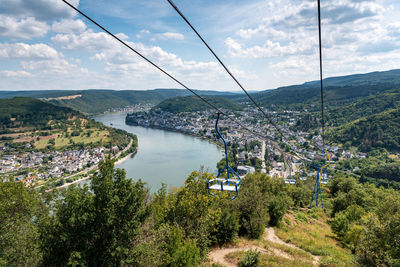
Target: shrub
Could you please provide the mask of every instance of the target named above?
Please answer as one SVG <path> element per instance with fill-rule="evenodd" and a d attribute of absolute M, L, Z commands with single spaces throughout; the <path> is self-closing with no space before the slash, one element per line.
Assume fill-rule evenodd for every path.
<path fill-rule="evenodd" d="M 243 258 L 240 260 L 239 265 L 241 267 L 255 267 L 259 265 L 259 257 L 260 253 L 259 251 L 250 249 L 251 250 L 246 251 L 246 252 Z"/>

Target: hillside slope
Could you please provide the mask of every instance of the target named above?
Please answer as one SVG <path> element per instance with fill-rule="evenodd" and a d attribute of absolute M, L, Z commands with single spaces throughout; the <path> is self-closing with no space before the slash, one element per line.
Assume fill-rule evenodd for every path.
<path fill-rule="evenodd" d="M 336 143 L 354 146 L 358 147 L 361 151 L 368 151 L 375 148 L 384 148 L 390 151 L 396 152 L 400 152 L 400 108 L 395 108 L 377 114 L 364 117 L 330 130 L 327 137 L 332 141 Z"/>
<path fill-rule="evenodd" d="M 119 90 L 84 90 L 68 91 L 64 90 L 34 91 L 6 91 L 0 92 L 0 98 L 11 98 L 17 96 L 38 98 L 36 99 L 44 100 L 56 105 L 68 107 L 86 114 L 91 114 L 102 113 L 112 108 L 121 108 L 127 106 L 138 104 L 157 104 L 166 99 L 171 97 L 182 96 L 188 96 L 192 95 L 189 91 L 182 89 L 155 89 L 153 90 Z M 201 95 L 216 95 L 223 96 L 236 95 L 229 92 L 222 92 L 207 90 L 193 90 Z"/>
<path fill-rule="evenodd" d="M 69 108 L 57 106 L 50 103 L 31 98 L 21 97 L 17 97 L 10 99 L 0 99 L 0 146 L 6 146 L 11 151 L 15 150 L 19 151 L 24 150 L 61 150 L 75 148 L 109 146 L 110 142 L 122 148 L 126 146 L 130 140 L 132 136 L 126 132 L 105 126 L 102 124 L 86 117 L 80 113 Z"/>
<path fill-rule="evenodd" d="M 159 109 L 165 111 L 173 113 L 187 112 L 191 112 L 207 110 L 212 108 L 198 98 L 193 96 L 186 96 L 184 97 L 177 97 L 169 98 L 163 101 L 152 109 L 154 111 Z M 238 104 L 224 97 L 214 96 L 205 96 L 204 98 L 211 103 L 223 109 L 236 110 L 240 110 L 242 107 Z"/>
<path fill-rule="evenodd" d="M 79 114 L 79 113 L 69 108 L 57 106 L 55 105 L 31 98 L 23 97 L 16 97 L 12 99 L 0 99 L 0 126 L 3 130 L 9 127 L 18 126 L 25 126 L 48 127 L 48 122 L 51 120 L 66 120 L 71 117 Z"/>
<path fill-rule="evenodd" d="M 375 72 L 364 74 L 358 74 L 338 77 L 324 78 L 325 100 L 328 105 L 340 105 L 347 104 L 360 98 L 378 94 L 386 91 L 395 89 L 400 87 L 400 70 L 393 70 L 382 72 Z M 258 93 L 252 95 L 258 103 L 266 107 L 281 108 L 285 108 L 289 106 L 303 109 L 305 107 L 310 108 L 310 104 L 318 104 L 320 97 L 320 89 L 319 81 L 313 81 L 299 85 L 295 85 L 282 87 L 272 90 L 268 90 Z M 242 101 L 246 101 L 245 97 L 241 96 L 236 98 Z"/>
<path fill-rule="evenodd" d="M 327 119 L 328 123 L 334 126 L 338 126 L 355 120 L 360 118 L 377 114 L 383 112 L 387 110 L 398 108 L 400 107 L 400 86 L 398 88 L 379 94 L 362 98 L 359 100 L 347 105 L 337 107 L 335 106 L 329 108 L 327 114 Z"/>

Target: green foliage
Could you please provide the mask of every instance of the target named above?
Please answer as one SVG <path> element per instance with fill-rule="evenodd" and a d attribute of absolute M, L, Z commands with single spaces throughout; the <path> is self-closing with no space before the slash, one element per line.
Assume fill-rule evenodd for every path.
<path fill-rule="evenodd" d="M 0 266 L 37 266 L 41 261 L 42 257 L 42 253 L 39 246 L 39 236 L 37 224 L 37 219 L 41 217 L 41 213 L 47 210 L 40 202 L 38 194 L 27 188 L 20 182 L 0 182 Z"/>
<path fill-rule="evenodd" d="M 372 183 L 378 186 L 391 187 L 391 188 L 400 189 L 400 162 L 397 161 L 390 158 L 385 151 L 378 150 L 375 152 L 373 150 L 367 158 L 354 158 L 341 161 L 336 164 L 336 168 L 340 170 L 347 171 L 345 170 L 353 171 L 353 173 L 360 176 L 360 182 L 367 182 Z M 376 153 L 379 156 L 375 156 Z"/>
<path fill-rule="evenodd" d="M 269 224 L 273 226 L 275 226 L 281 221 L 283 217 L 286 213 L 291 205 L 292 200 L 290 198 L 287 194 L 280 194 L 273 196 L 270 200 L 268 206 L 268 210 L 270 218 Z"/>
<path fill-rule="evenodd" d="M 309 82 L 302 85 L 297 85 L 282 87 L 273 90 L 269 90 L 254 94 L 253 97 L 257 102 L 264 106 L 271 107 L 275 109 L 283 109 L 287 108 L 303 110 L 305 108 L 315 111 L 318 109 L 319 97 L 319 92 L 320 88 L 318 83 Z M 396 72 L 397 81 L 393 80 L 382 83 L 376 84 L 367 81 L 364 85 L 350 84 L 345 82 L 341 83 L 342 82 L 331 83 L 333 85 L 325 84 L 325 98 L 328 106 L 338 106 L 343 105 L 360 98 L 374 95 L 398 88 L 399 83 L 399 74 Z M 236 100 L 241 101 L 246 100 L 243 95 Z"/>
<path fill-rule="evenodd" d="M 358 257 L 359 262 L 363 265 L 372 266 L 395 266 L 399 264 L 400 248 L 398 245 L 400 238 L 400 193 L 391 189 L 377 188 L 370 184 L 358 184 L 354 179 L 341 176 L 337 176 L 332 182 L 330 186 L 334 199 L 332 229 L 344 243 L 354 251 Z"/>
<path fill-rule="evenodd" d="M 39 97 L 52 98 L 67 95 L 79 95 L 81 96 L 71 99 L 49 99 L 50 102 L 55 104 L 72 108 L 86 114 L 94 114 L 102 113 L 113 108 L 121 108 L 137 104 L 144 104 L 148 103 L 153 104 L 157 104 L 166 99 L 171 97 L 192 95 L 189 91 L 182 89 L 156 89 L 154 90 L 145 90 L 147 91 L 139 90 L 138 91 L 132 90 L 120 90 L 116 91 L 112 90 L 88 90 L 78 91 L 60 92 L 58 96 L 53 96 L 44 94 L 40 95 L 36 95 L 33 97 Z M 229 93 L 223 93 L 215 91 L 195 90 L 199 95 L 229 95 Z M 30 94 L 32 92 L 26 92 Z"/>
<path fill-rule="evenodd" d="M 328 110 L 327 119 L 327 123 L 335 126 L 339 126 L 343 124 L 357 120 L 357 119 L 381 113 L 388 110 L 398 108 L 400 105 L 400 90 L 398 86 L 396 89 L 392 90 L 386 91 L 377 95 L 368 96 L 360 99 L 350 104 L 342 106 L 333 106 Z"/>
<path fill-rule="evenodd" d="M 390 151 L 400 151 L 400 122 L 398 119 L 400 116 L 400 108 L 396 108 L 377 114 L 362 118 L 348 124 L 343 125 L 336 129 L 332 129 L 328 134 L 329 139 L 335 142 L 344 144 L 344 143 L 349 142 L 351 146 L 357 147 L 363 151 L 369 151 L 374 148 L 384 148 Z"/>
<path fill-rule="evenodd" d="M 166 99 L 156 106 L 152 108 L 152 111 L 160 110 L 169 112 L 173 113 L 188 112 L 192 112 L 206 110 L 212 108 L 206 104 L 198 98 L 194 96 L 185 96 L 183 97 L 175 97 Z M 232 110 L 240 110 L 241 106 L 235 102 L 223 97 L 217 96 L 205 96 L 204 98 L 211 103 L 219 107 L 220 108 Z"/>
<path fill-rule="evenodd" d="M 166 241 L 166 248 L 167 256 L 165 260 L 164 265 L 173 267 L 177 266 L 181 267 L 186 266 L 194 266 L 198 265 L 200 257 L 200 250 L 196 247 L 196 243 L 192 240 L 184 240 L 183 231 L 177 227 L 172 227 L 169 232 Z"/>
<path fill-rule="evenodd" d="M 42 221 L 41 230 L 42 248 L 44 252 L 44 265 L 65 265 L 69 262 L 80 263 L 87 265 L 120 265 L 127 261 L 132 244 L 137 236 L 142 224 L 149 214 L 146 205 L 147 193 L 141 181 L 135 182 L 126 178 L 123 170 L 113 168 L 113 161 L 109 159 L 100 164 L 100 173 L 93 176 L 90 190 L 87 186 L 81 188 L 73 186 L 69 187 L 63 194 L 63 198 L 57 200 L 53 215 Z"/>
<path fill-rule="evenodd" d="M 228 153 L 228 163 L 231 168 L 235 171 L 237 171 L 238 161 L 235 153 Z M 217 168 L 219 172 L 223 170 L 226 166 L 226 158 L 224 157 L 218 162 L 217 163 Z M 222 173 L 220 174 L 225 177 L 226 177 L 226 170 Z"/>
<path fill-rule="evenodd" d="M 259 259 L 260 253 L 259 251 L 250 249 L 251 250 L 246 251 L 246 252 L 243 258 L 240 260 L 239 265 L 241 267 L 254 267 L 259 266 Z"/>
<path fill-rule="evenodd" d="M 21 97 L 16 97 L 12 99 L 0 99 L 0 124 L 4 127 L 12 127 L 14 123 L 13 119 L 20 124 L 17 126 L 34 126 L 38 128 L 45 129 L 50 129 L 48 122 L 51 120 L 67 120 L 70 116 L 77 115 L 77 112 L 65 107 L 60 107 L 31 98 Z"/>
<path fill-rule="evenodd" d="M 239 219 L 237 214 L 238 213 L 232 210 L 228 209 L 227 208 L 228 204 L 227 204 L 222 211 L 219 222 L 216 226 L 215 231 L 213 234 L 214 235 L 216 239 L 216 243 L 220 245 L 231 243 L 238 237 L 239 225 Z"/>

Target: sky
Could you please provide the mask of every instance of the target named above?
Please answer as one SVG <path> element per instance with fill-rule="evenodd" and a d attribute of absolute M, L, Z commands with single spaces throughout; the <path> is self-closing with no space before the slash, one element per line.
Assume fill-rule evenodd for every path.
<path fill-rule="evenodd" d="M 180 88 L 180 86 L 86 20 L 60 0 L 0 0 L 0 90 L 37 90 L 58 89 L 71 90 L 94 89 L 123 89 L 144 90 L 156 88 Z M 247 90 L 264 90 L 319 79 L 317 0 L 174 0 L 175 4 L 192 23 Z M 199 39 L 165 0 L 68 0 L 74 5 L 191 88 L 225 91 L 240 91 L 238 87 L 228 76 Z M 400 0 L 321 0 L 322 32 L 324 77 L 336 76 L 400 68 Z"/>

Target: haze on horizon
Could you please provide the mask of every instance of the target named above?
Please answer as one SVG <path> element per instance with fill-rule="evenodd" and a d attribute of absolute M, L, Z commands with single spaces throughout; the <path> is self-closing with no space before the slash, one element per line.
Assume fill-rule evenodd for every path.
<path fill-rule="evenodd" d="M 60 0 L 0 0 L 0 90 L 67 89 L 79 90 L 92 88 L 101 89 L 125 89 L 180 88 L 175 83 L 74 12 Z M 318 46 L 316 1 L 304 0 L 269 1 L 263 0 L 240 1 L 236 0 L 217 1 L 205 0 L 178 0 L 174 2 L 191 21 L 248 90 L 263 90 L 286 85 L 297 84 L 318 79 Z M 235 91 L 239 90 L 193 33 L 166 1 L 158 0 L 136 1 L 118 0 L 113 1 L 69 0 L 76 6 L 123 39 L 192 88 L 226 91 Z M 324 71 L 324 77 L 379 71 L 399 68 L 400 54 L 400 3 L 394 0 L 352 0 L 330 1 L 322 0 Z"/>

